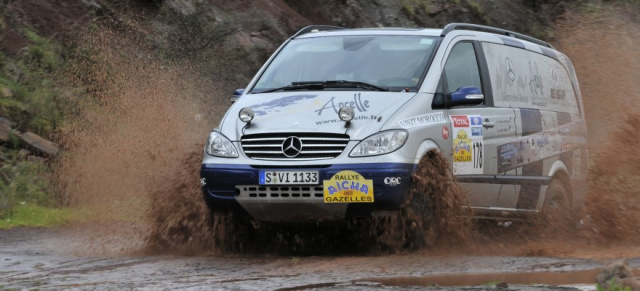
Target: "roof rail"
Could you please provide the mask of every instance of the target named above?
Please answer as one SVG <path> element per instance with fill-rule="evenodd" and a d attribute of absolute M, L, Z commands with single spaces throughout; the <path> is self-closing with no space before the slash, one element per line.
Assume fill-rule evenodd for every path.
<path fill-rule="evenodd" d="M 498 34 L 502 34 L 508 36 L 524 40 L 546 47 L 553 48 L 553 46 L 547 42 L 519 33 L 511 31 L 493 27 L 481 25 L 472 24 L 464 23 L 450 23 L 443 28 L 441 35 L 443 37 L 449 33 L 455 30 L 471 30 L 489 32 Z"/>
<path fill-rule="evenodd" d="M 295 34 L 291 37 L 294 38 L 303 34 L 304 34 L 315 31 L 328 31 L 337 30 L 348 29 L 344 27 L 333 26 L 327 25 L 311 25 L 306 27 L 305 27 L 300 30 Z"/>

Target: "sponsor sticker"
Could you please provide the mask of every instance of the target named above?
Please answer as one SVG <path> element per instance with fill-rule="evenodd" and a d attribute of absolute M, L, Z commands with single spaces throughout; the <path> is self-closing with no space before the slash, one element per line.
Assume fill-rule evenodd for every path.
<path fill-rule="evenodd" d="M 333 111 L 336 115 L 342 107 L 348 106 L 354 108 L 355 113 L 362 112 L 367 112 L 371 105 L 369 100 L 362 98 L 361 93 L 356 93 L 353 95 L 353 99 L 343 100 L 336 100 L 336 97 L 333 97 L 326 102 L 322 107 L 313 112 L 317 112 L 317 115 L 320 116 L 325 112 Z"/>
<path fill-rule="evenodd" d="M 410 117 L 406 119 L 399 121 L 400 125 L 405 128 L 410 128 L 432 124 L 445 122 L 445 118 L 443 112 L 436 112 L 434 113 L 424 114 L 422 115 Z"/>
<path fill-rule="evenodd" d="M 483 174 L 483 169 L 484 156 L 483 154 L 484 148 L 483 139 L 482 116 L 451 116 L 451 120 L 453 128 L 453 171 L 455 175 L 476 174 Z"/>
<path fill-rule="evenodd" d="M 472 157 L 471 148 L 472 142 L 467 133 L 464 129 L 459 130 L 454 140 L 454 149 L 453 147 L 454 162 L 472 162 Z"/>
<path fill-rule="evenodd" d="M 469 118 L 471 122 L 471 126 L 482 126 L 482 118 L 479 116 L 470 116 Z"/>
<path fill-rule="evenodd" d="M 444 140 L 448 139 L 449 135 L 449 128 L 447 126 L 443 126 L 442 129 L 442 136 Z"/>
<path fill-rule="evenodd" d="M 469 127 L 469 120 L 467 116 L 451 116 L 453 127 Z"/>
<path fill-rule="evenodd" d="M 385 185 L 396 186 L 401 184 L 401 177 L 386 177 L 384 180 Z"/>
<path fill-rule="evenodd" d="M 373 180 L 367 180 L 361 175 L 354 171 L 346 170 L 336 173 L 331 179 L 323 181 L 324 194 L 323 197 L 325 203 L 374 203 L 374 197 Z"/>

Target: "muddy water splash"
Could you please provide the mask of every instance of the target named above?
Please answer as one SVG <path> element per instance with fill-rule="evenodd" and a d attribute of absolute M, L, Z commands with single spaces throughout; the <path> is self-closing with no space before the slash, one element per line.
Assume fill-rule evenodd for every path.
<path fill-rule="evenodd" d="M 137 33 L 146 33 L 142 25 L 130 22 L 133 31 L 128 34 L 116 31 L 107 26 L 90 32 L 79 42 L 75 57 L 79 64 L 71 69 L 73 77 L 70 82 L 86 89 L 90 99 L 85 106 L 65 129 L 63 143 L 67 152 L 60 160 L 56 172 L 66 203 L 84 211 L 90 223 L 83 224 L 84 232 L 94 231 L 90 242 L 79 247 L 91 251 L 101 244 L 105 244 L 104 252 L 110 252 L 109 245 L 119 245 L 115 252 L 135 250 L 150 232 L 157 221 L 149 219 L 148 211 L 158 208 L 156 199 L 171 199 L 175 208 L 166 210 L 159 218 L 171 225 L 183 223 L 176 215 L 197 223 L 202 218 L 190 216 L 195 210 L 202 209 L 201 198 L 191 191 L 198 188 L 197 171 L 184 171 L 185 168 L 198 169 L 200 162 L 198 158 L 183 160 L 188 154 L 200 155 L 206 135 L 214 126 L 224 108 L 214 106 L 216 99 L 224 99 L 211 81 L 188 63 L 163 61 L 137 38 Z M 169 184 L 175 191 L 175 195 L 159 197 L 156 186 Z M 139 230 L 133 233 L 126 228 L 103 228 L 102 223 L 123 224 Z M 120 240 L 122 244 L 114 244 L 113 240 Z M 121 247 L 128 244 L 131 248 Z"/>
<path fill-rule="evenodd" d="M 427 220 L 432 223 L 428 234 L 435 235 L 436 242 L 442 245 L 463 245 L 469 242 L 470 235 L 472 228 L 471 218 L 472 214 L 468 209 L 467 194 L 452 178 L 452 172 L 449 165 L 449 161 L 437 151 L 433 150 L 428 152 L 426 156 L 422 158 L 413 177 L 414 181 L 411 192 L 414 199 L 417 195 L 425 195 L 425 204 L 410 206 L 415 209 L 413 215 L 422 213 L 427 215 Z"/>
<path fill-rule="evenodd" d="M 412 178 L 412 186 L 406 204 L 401 207 L 400 211 L 385 216 L 353 221 L 350 227 L 358 230 L 358 243 L 366 243 L 370 252 L 395 253 L 410 250 L 421 250 L 436 247 L 457 247 L 467 245 L 470 241 L 472 227 L 471 212 L 467 206 L 466 192 L 454 181 L 448 160 L 439 151 L 431 150 L 421 160 L 415 173 Z"/>
<path fill-rule="evenodd" d="M 580 15 L 567 15 L 567 19 L 559 26 L 558 42 L 557 46 L 571 58 L 576 68 L 580 83 L 585 105 L 590 153 L 589 191 L 587 195 L 584 223 L 584 228 L 581 235 L 596 244 L 608 244 L 623 241 L 640 241 L 640 159 L 636 149 L 640 141 L 638 130 L 640 123 L 640 82 L 640 52 L 637 48 L 640 44 L 640 20 L 633 14 L 639 10 L 635 7 L 608 9 L 602 9 L 595 13 Z"/>

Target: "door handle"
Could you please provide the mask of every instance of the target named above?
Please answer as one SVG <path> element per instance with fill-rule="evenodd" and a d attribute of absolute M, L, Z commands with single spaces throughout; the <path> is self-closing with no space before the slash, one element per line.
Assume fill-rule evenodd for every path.
<path fill-rule="evenodd" d="M 491 122 L 487 119 L 486 118 L 483 122 L 483 127 L 487 128 L 491 128 L 495 127 L 495 122 Z"/>

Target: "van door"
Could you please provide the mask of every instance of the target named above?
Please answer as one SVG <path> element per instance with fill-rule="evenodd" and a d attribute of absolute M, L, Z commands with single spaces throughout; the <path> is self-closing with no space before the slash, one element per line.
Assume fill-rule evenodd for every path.
<path fill-rule="evenodd" d="M 498 173 L 497 154 L 499 145 L 515 139 L 516 130 L 515 125 L 515 114 L 512 108 L 494 108 L 489 105 L 492 103 L 489 77 L 486 68 L 483 64 L 482 49 L 476 42 L 468 41 L 461 41 L 453 46 L 446 60 L 440 84 L 436 95 L 444 99 L 445 108 L 450 108 L 448 112 L 450 121 L 452 148 L 453 171 L 461 185 L 468 193 L 468 201 L 473 208 L 501 208 L 499 201 L 501 196 L 515 196 L 516 188 L 511 185 L 495 185 L 495 177 Z M 460 88 L 469 86 L 479 88 L 485 96 L 483 104 L 471 106 L 459 106 L 447 105 L 448 96 Z M 443 102 L 435 97 L 434 103 Z"/>

